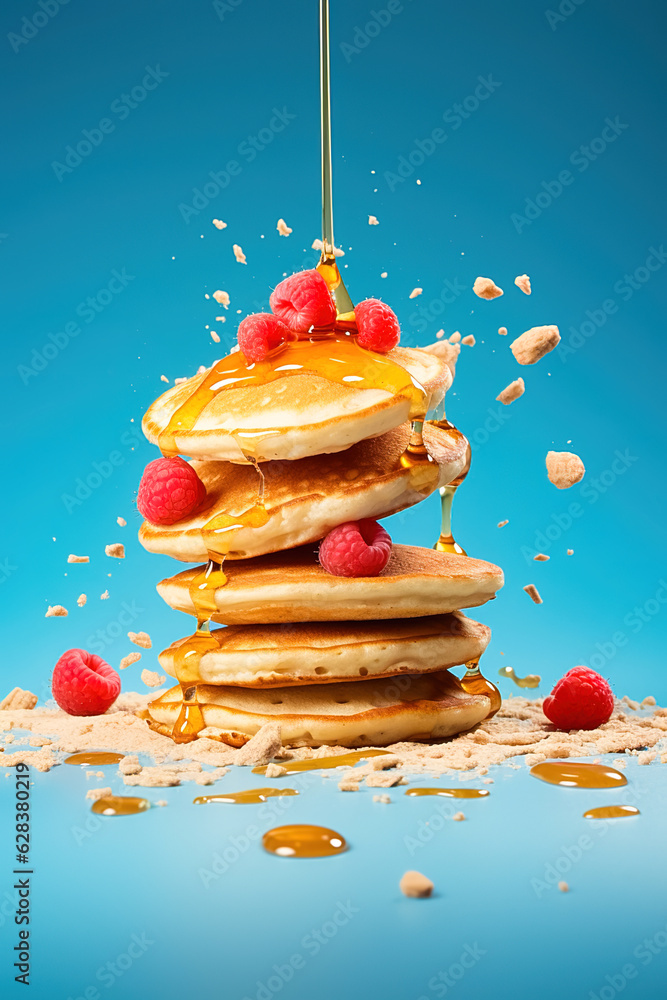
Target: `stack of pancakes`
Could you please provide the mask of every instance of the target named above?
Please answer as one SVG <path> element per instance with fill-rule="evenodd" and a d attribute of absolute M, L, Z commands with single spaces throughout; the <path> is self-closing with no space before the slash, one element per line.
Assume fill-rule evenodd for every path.
<path fill-rule="evenodd" d="M 427 420 L 416 441 L 414 419 L 441 403 L 453 377 L 444 359 L 422 351 L 397 348 L 380 358 L 355 346 L 353 352 L 340 336 L 327 355 L 320 342 L 311 357 L 286 346 L 269 361 L 250 366 L 238 352 L 187 382 L 171 388 L 150 407 L 143 421 L 144 433 L 167 454 L 186 454 L 206 487 L 206 501 L 196 513 L 170 526 L 143 523 L 139 538 L 146 549 L 198 565 L 160 582 L 157 589 L 169 606 L 197 618 L 198 632 L 173 644 L 159 656 L 161 667 L 179 682 L 149 706 L 153 725 L 176 738 L 194 738 L 199 731 L 234 746 L 242 745 L 268 721 L 280 723 L 283 743 L 299 746 L 337 745 L 354 747 L 449 736 L 477 724 L 491 712 L 487 695 L 467 693 L 448 668 L 478 660 L 489 642 L 490 630 L 460 612 L 492 600 L 503 581 L 501 569 L 483 561 L 395 543 L 388 564 L 377 577 L 331 576 L 318 562 L 318 542 L 333 528 L 346 521 L 385 517 L 412 506 L 460 475 L 468 458 L 460 437 Z"/>

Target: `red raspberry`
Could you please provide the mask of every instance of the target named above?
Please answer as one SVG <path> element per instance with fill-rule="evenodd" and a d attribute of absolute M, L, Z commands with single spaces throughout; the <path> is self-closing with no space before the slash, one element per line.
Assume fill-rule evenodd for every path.
<path fill-rule="evenodd" d="M 270 303 L 273 313 L 278 317 L 292 330 L 299 332 L 306 332 L 312 327 L 330 327 L 336 319 L 336 308 L 328 285 L 317 270 L 311 269 L 294 274 L 280 282 L 270 296 Z"/>
<path fill-rule="evenodd" d="M 584 666 L 577 666 L 568 671 L 556 684 L 551 694 L 544 699 L 543 708 L 544 715 L 560 730 L 591 730 L 607 722 L 611 717 L 614 707 L 614 697 L 611 688 L 606 680 L 596 672 Z"/>
<path fill-rule="evenodd" d="M 61 656 L 54 669 L 51 684 L 53 696 L 60 708 L 70 715 L 77 716 L 102 715 L 116 701 L 121 689 L 121 682 L 119 674 L 99 656 L 82 649 L 70 649 Z"/>
<path fill-rule="evenodd" d="M 368 577 L 378 575 L 386 566 L 392 550 L 392 542 L 389 533 L 373 519 L 364 519 L 359 521 L 344 523 L 331 530 L 320 544 L 319 553 L 320 564 L 331 575 L 350 577 Z"/>
<path fill-rule="evenodd" d="M 157 525 L 170 525 L 190 515 L 201 503 L 206 495 L 205 486 L 193 468 L 180 457 L 157 459 L 149 463 L 144 470 L 137 497 L 137 506 L 141 514 L 150 522 Z"/>
<path fill-rule="evenodd" d="M 289 338 L 289 330 L 277 317 L 269 313 L 250 314 L 239 325 L 237 336 L 239 347 L 249 362 L 257 362 L 263 360 L 269 352 L 284 342 Z"/>
<path fill-rule="evenodd" d="M 381 353 L 386 353 L 398 345 L 400 338 L 400 327 L 396 315 L 389 306 L 377 299 L 367 299 L 355 307 L 355 316 L 358 332 L 358 342 L 361 347 Z"/>

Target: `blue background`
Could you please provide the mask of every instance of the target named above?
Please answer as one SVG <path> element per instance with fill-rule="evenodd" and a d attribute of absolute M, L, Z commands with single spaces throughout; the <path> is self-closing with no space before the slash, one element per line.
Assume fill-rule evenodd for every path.
<path fill-rule="evenodd" d="M 592 664 L 621 695 L 667 697 L 663 664 L 665 552 L 663 438 L 665 263 L 650 271 L 664 255 L 664 7 L 656 1 L 556 3 L 406 0 L 384 15 L 386 5 L 331 0 L 336 234 L 353 300 L 380 295 L 397 310 L 408 346 L 429 344 L 439 329 L 475 335 L 476 346 L 463 349 L 447 414 L 474 442 L 473 469 L 455 504 L 455 533 L 469 553 L 501 564 L 507 587 L 479 616 L 494 629 L 485 669 L 493 678 L 502 664 L 543 676 L 542 695 L 574 664 Z M 139 436 L 141 414 L 170 378 L 191 374 L 232 347 L 239 318 L 261 308 L 282 275 L 315 263 L 320 214 L 317 7 L 315 0 L 85 4 L 73 1 L 30 29 L 38 4 L 6 0 L 0 35 L 4 151 L 1 228 L 5 463 L 0 580 L 4 620 L 3 687 L 20 684 L 47 698 L 50 671 L 61 652 L 75 645 L 97 650 L 115 666 L 128 651 L 127 628 L 151 633 L 155 649 L 122 675 L 125 687 L 140 688 L 139 671 L 187 626 L 158 599 L 153 586 L 175 566 L 140 549 L 133 501 L 143 466 L 158 453 Z M 293 998 L 374 992 L 404 998 L 435 995 L 425 983 L 476 937 L 490 954 L 454 988 L 457 996 L 486 995 L 514 977 L 516 997 L 600 990 L 624 952 L 610 910 L 619 905 L 632 927 L 627 950 L 665 925 L 665 909 L 630 872 L 651 850 L 659 815 L 630 822 L 587 856 L 588 890 L 526 901 L 526 882 L 579 836 L 579 805 L 517 773 L 474 813 L 499 811 L 474 837 L 463 823 L 429 856 L 461 890 L 424 905 L 395 899 L 395 881 L 410 859 L 391 850 L 421 800 L 404 802 L 376 820 L 357 796 L 317 799 L 317 817 L 348 832 L 355 848 L 345 858 L 294 868 L 248 857 L 202 905 L 191 874 L 215 851 L 222 813 L 192 814 L 187 790 L 173 792 L 175 808 L 112 824 L 78 851 L 69 831 L 84 794 L 71 773 L 37 776 L 37 852 L 53 869 L 39 892 L 33 996 L 79 996 L 99 964 L 120 951 L 131 931 L 154 930 L 160 941 L 127 975 L 122 996 L 201 985 L 221 996 L 242 996 L 290 953 L 291 931 L 331 918 L 333 892 L 357 893 L 364 914 L 282 991 Z M 508 343 L 526 328 L 557 323 L 563 347 L 532 368 L 517 368 Z M 390 521 L 395 540 L 431 545 L 438 533 L 437 497 Z M 577 451 L 588 468 L 583 484 L 561 493 L 546 480 L 544 457 L 548 449 Z M 65 172 L 56 164 L 106 117 L 98 145 Z M 232 160 L 239 170 L 193 214 L 183 209 Z M 149 66 L 163 74 L 159 86 L 122 111 L 123 95 L 140 86 Z M 494 277 L 506 295 L 489 303 L 469 291 L 478 274 Z M 656 959 L 626 991 L 650 998 L 663 959 Z M 494 402 L 499 391 L 520 373 L 526 394 L 509 408 Z M 554 961 L 578 941 L 568 981 L 553 986 Z M 480 78 L 493 81 L 493 93 L 457 118 L 456 107 L 474 94 Z M 123 563 L 104 557 L 104 545 L 118 540 L 127 546 Z M 204 297 L 219 287 L 232 295 L 228 311 Z M 512 282 L 524 270 L 533 280 L 529 299 Z M 535 607 L 521 588 L 535 582 L 545 602 Z M 67 606 L 68 618 L 43 618 L 48 603 Z M 128 276 L 118 294 L 105 293 L 115 271 Z M 225 836 L 249 822 L 225 812 Z M 618 123 L 613 142 L 598 142 L 608 118 Z M 90 565 L 67 565 L 69 552 L 91 555 Z M 294 229 L 287 240 L 275 232 L 279 215 Z M 451 864 L 456 851 L 475 858 L 473 867 Z M 243 246 L 248 266 L 235 263 L 232 243 Z M 269 130 L 277 108 L 287 121 L 281 131 Z M 445 141 L 428 144 L 433 129 L 444 129 Z M 252 156 L 250 136 L 266 144 Z"/>

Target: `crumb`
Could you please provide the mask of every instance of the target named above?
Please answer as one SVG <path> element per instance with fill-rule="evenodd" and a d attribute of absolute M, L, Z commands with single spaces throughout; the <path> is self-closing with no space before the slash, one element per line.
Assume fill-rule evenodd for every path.
<path fill-rule="evenodd" d="M 372 801 L 384 804 L 388 804 L 392 801 L 390 796 L 384 792 L 380 794 L 374 795 L 373 794 Z"/>
<path fill-rule="evenodd" d="M 369 787 L 377 787 L 384 788 L 393 787 L 399 784 L 403 784 L 407 783 L 402 775 L 397 773 L 390 774 L 383 771 L 375 772 L 366 776 L 366 785 Z"/>
<path fill-rule="evenodd" d="M 89 556 L 78 556 L 73 554 L 69 554 L 67 560 L 68 563 L 87 563 L 91 560 Z"/>
<path fill-rule="evenodd" d="M 164 374 L 160 376 L 160 380 L 166 383 L 170 382 L 169 381 L 169 380 Z"/>
<path fill-rule="evenodd" d="M 343 778 L 338 784 L 338 789 L 345 792 L 350 791 L 359 791 L 359 781 L 355 781 L 349 778 Z"/>
<path fill-rule="evenodd" d="M 474 335 L 466 335 L 461 339 L 461 343 L 467 346 L 474 346 L 476 342 Z"/>
<path fill-rule="evenodd" d="M 287 768 L 277 764 L 270 762 L 266 767 L 265 776 L 269 778 L 275 778 L 280 777 L 288 773 Z"/>
<path fill-rule="evenodd" d="M 252 738 L 242 747 L 236 751 L 234 763 L 244 766 L 268 764 L 275 755 L 276 751 L 281 747 L 281 731 L 278 723 L 269 722 L 264 724 Z"/>
<path fill-rule="evenodd" d="M 477 277 L 473 285 L 473 292 L 479 297 L 485 299 L 490 300 L 503 295 L 503 290 L 496 285 L 492 279 L 483 277 Z"/>
<path fill-rule="evenodd" d="M 219 230 L 221 230 L 227 227 L 227 224 L 221 220 L 217 219 L 213 219 L 212 224 Z"/>
<path fill-rule="evenodd" d="M 558 884 L 558 889 L 562 892 L 569 892 L 569 884 L 565 881 L 559 881 Z"/>
<path fill-rule="evenodd" d="M 0 710 L 32 710 L 37 703 L 38 697 L 30 691 L 21 689 L 20 687 L 15 687 L 0 703 Z M 12 742 L 8 739 L 7 742 Z"/>
<path fill-rule="evenodd" d="M 119 666 L 121 670 L 125 669 L 129 666 L 137 662 L 141 659 L 141 653 L 136 652 L 132 652 L 127 655 L 121 659 Z"/>
<path fill-rule="evenodd" d="M 174 385 L 177 385 L 182 384 L 188 381 L 188 377 L 180 377 L 174 379 Z"/>
<path fill-rule="evenodd" d="M 86 604 L 87 600 L 87 596 L 85 593 L 81 593 L 77 599 L 77 606 L 82 607 Z"/>
<path fill-rule="evenodd" d="M 551 557 L 543 553 L 539 553 L 534 556 L 534 561 L 539 561 L 541 562 L 548 561 Z"/>
<path fill-rule="evenodd" d="M 221 338 L 217 332 L 213 330 L 210 330 L 210 335 L 212 339 L 215 343 L 220 343 Z"/>
<path fill-rule="evenodd" d="M 368 218 L 368 224 L 371 225 L 378 225 L 379 223 L 378 219 L 373 215 L 369 215 Z"/>
<path fill-rule="evenodd" d="M 430 897 L 433 891 L 434 885 L 432 881 L 422 874 L 414 870 L 409 870 L 404 873 L 399 883 L 400 890 L 405 896 L 415 898 L 423 898 Z"/>
<path fill-rule="evenodd" d="M 233 247 L 232 247 L 235 258 L 238 263 L 247 264 L 246 257 L 241 247 L 237 244 L 233 244 Z"/>
<path fill-rule="evenodd" d="M 125 558 L 125 554 L 124 545 L 121 543 L 113 543 L 105 546 L 105 554 L 108 556 L 121 559 Z"/>
<path fill-rule="evenodd" d="M 497 527 L 501 528 L 505 526 L 509 523 L 509 519 L 505 519 L 505 520 L 498 522 Z"/>
<path fill-rule="evenodd" d="M 380 275 L 381 278 L 385 278 L 388 276 L 388 272 L 382 272 Z"/>
<path fill-rule="evenodd" d="M 627 766 L 627 762 L 622 758 L 619 758 L 612 760 L 612 765 L 618 769 L 625 769 Z"/>
<path fill-rule="evenodd" d="M 61 605 L 56 605 L 54 606 L 48 606 L 45 617 L 61 616 L 67 616 L 68 612 L 66 608 Z"/>
<path fill-rule="evenodd" d="M 585 467 L 578 455 L 570 452 L 562 452 L 548 451 L 546 458 L 546 465 L 548 477 L 551 483 L 559 489 L 568 489 L 580 481 L 585 473 Z"/>
<path fill-rule="evenodd" d="M 537 589 L 532 583 L 523 587 L 524 591 L 529 595 L 535 604 L 539 604 L 543 603 L 542 599 Z"/>
<path fill-rule="evenodd" d="M 100 595 L 100 600 L 105 600 L 109 599 L 109 592 L 110 591 L 106 590 Z"/>
<path fill-rule="evenodd" d="M 466 817 L 464 813 L 460 811 L 458 811 L 453 815 L 452 819 L 455 821 L 465 821 Z"/>
<path fill-rule="evenodd" d="M 213 297 L 218 304 L 222 304 L 227 309 L 230 303 L 230 298 L 229 294 L 225 291 L 221 290 L 217 290 L 213 293 Z"/>
<path fill-rule="evenodd" d="M 640 703 L 642 708 L 656 705 L 656 700 L 654 696 L 650 695 L 644 698 Z"/>
<path fill-rule="evenodd" d="M 523 333 L 510 344 L 510 348 L 517 362 L 522 365 L 530 365 L 535 363 L 557 346 L 561 339 L 558 328 L 555 324 L 531 328 Z"/>
<path fill-rule="evenodd" d="M 137 633 L 131 631 L 126 634 L 132 643 L 146 649 L 150 649 L 152 646 L 152 642 L 150 636 L 144 631 Z"/>
<path fill-rule="evenodd" d="M 508 332 L 507 328 L 503 326 L 498 328 L 498 334 L 502 336 L 507 336 Z"/>
<path fill-rule="evenodd" d="M 157 673 L 157 672 L 144 669 L 141 674 L 141 679 L 144 684 L 149 687 L 152 688 L 158 687 L 165 683 L 166 677 Z"/>
<path fill-rule="evenodd" d="M 115 520 L 117 520 L 117 524 L 122 527 L 124 527 L 127 525 L 127 521 L 122 517 L 120 516 Z"/>
<path fill-rule="evenodd" d="M 312 244 L 311 248 L 315 250 L 323 251 L 324 247 L 321 239 L 315 239 Z M 345 252 L 340 248 L 334 247 L 333 254 L 334 252 L 334 257 L 344 256 Z"/>
<path fill-rule="evenodd" d="M 626 695 L 622 697 L 621 702 L 629 707 L 631 710 L 636 711 L 638 710 L 640 706 L 638 702 L 631 699 Z"/>
<path fill-rule="evenodd" d="M 206 366 L 202 365 L 201 364 L 197 370 L 197 375 L 205 373 L 208 370 Z"/>
<path fill-rule="evenodd" d="M 89 789 L 86 793 L 86 799 L 90 799 L 96 801 L 101 798 L 107 797 L 113 795 L 111 787 L 105 787 L 103 788 Z"/>
<path fill-rule="evenodd" d="M 523 378 L 518 378 L 510 383 L 507 387 L 500 392 L 496 399 L 505 405 L 509 405 L 525 393 L 525 384 Z"/>
<path fill-rule="evenodd" d="M 162 800 L 157 800 L 155 803 L 156 806 L 161 807 L 166 807 L 168 804 L 167 800 L 161 799 Z"/>
<path fill-rule="evenodd" d="M 455 331 L 448 339 L 450 343 L 455 344 L 461 341 L 461 335 L 459 331 Z"/>
<path fill-rule="evenodd" d="M 383 755 L 372 758 L 370 762 L 372 771 L 380 771 L 396 767 L 402 762 L 398 756 L 390 754 L 385 754 Z"/>
<path fill-rule="evenodd" d="M 423 291 L 424 290 L 420 287 L 415 287 L 411 292 L 409 295 L 409 298 L 412 299 L 421 295 Z"/>
<path fill-rule="evenodd" d="M 436 339 L 442 339 L 444 336 L 444 329 L 441 329 L 435 332 Z"/>
<path fill-rule="evenodd" d="M 139 762 L 138 755 L 126 755 L 119 763 L 119 772 L 123 775 L 129 775 L 138 773 L 142 770 L 142 766 Z"/>
<path fill-rule="evenodd" d="M 524 275 L 517 276 L 514 281 L 515 285 L 527 295 L 531 295 L 531 282 L 529 276 L 526 274 L 522 274 Z"/>
<path fill-rule="evenodd" d="M 281 236 L 288 236 L 293 232 L 292 228 L 288 227 L 284 220 L 285 219 L 280 218 L 277 223 L 277 230 Z"/>
<path fill-rule="evenodd" d="M 574 550 L 572 549 L 567 549 L 567 555 L 570 556 L 574 554 Z"/>
<path fill-rule="evenodd" d="M 486 777 L 488 778 L 482 778 L 482 783 L 487 784 L 489 784 L 494 783 L 494 779 Z"/>

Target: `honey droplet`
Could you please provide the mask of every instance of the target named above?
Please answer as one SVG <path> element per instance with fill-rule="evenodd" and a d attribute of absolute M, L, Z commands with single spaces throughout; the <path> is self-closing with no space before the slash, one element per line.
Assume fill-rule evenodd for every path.
<path fill-rule="evenodd" d="M 592 819 L 608 819 L 621 818 L 640 815 L 640 811 L 636 807 L 629 805 L 612 805 L 599 807 L 588 810 L 583 814 L 583 818 Z"/>
<path fill-rule="evenodd" d="M 619 771 L 606 765 L 587 763 L 570 763 L 559 761 L 538 763 L 531 768 L 530 774 L 546 782 L 568 787 L 589 788 L 602 788 L 619 787 L 627 784 L 627 778 Z"/>
<path fill-rule="evenodd" d="M 249 789 L 233 793 L 220 793 L 196 797 L 192 804 L 208 804 L 212 803 L 235 804 L 256 804 L 265 802 L 270 797 L 299 795 L 298 791 L 294 789 L 281 787 L 268 787 L 264 788 Z"/>
<path fill-rule="evenodd" d="M 99 797 L 93 804 L 91 812 L 107 816 L 116 816 L 136 814 L 148 810 L 151 806 L 151 802 L 144 798 L 131 796 L 112 796 Z"/>
<path fill-rule="evenodd" d="M 200 706 L 197 700 L 197 689 L 196 685 L 181 684 L 182 696 L 182 703 L 179 714 L 172 731 L 171 738 L 177 743 L 190 742 L 196 738 L 198 733 L 206 726 Z"/>
<path fill-rule="evenodd" d="M 376 749 L 370 749 L 361 751 L 354 751 L 342 755 L 296 760 L 285 760 L 280 762 L 288 773 L 335 768 L 343 766 L 348 767 L 355 765 L 361 760 L 386 754 L 388 751 Z M 252 769 L 252 773 L 265 774 L 267 766 L 259 766 Z"/>
<path fill-rule="evenodd" d="M 484 789 L 468 788 L 458 788 L 420 787 L 418 788 L 409 789 L 404 793 L 409 796 L 435 795 L 439 796 L 470 799 L 486 797 L 490 794 L 488 790 Z"/>
<path fill-rule="evenodd" d="M 274 828 L 265 833 L 262 839 L 262 846 L 269 852 L 284 857 L 319 857 L 335 855 L 344 852 L 347 848 L 347 844 L 344 838 L 334 830 L 324 827 L 305 824 L 293 824 Z"/>
<path fill-rule="evenodd" d="M 489 713 L 485 718 L 490 718 L 496 714 L 501 706 L 502 702 L 502 698 L 497 687 L 482 674 L 479 668 L 479 658 L 468 661 L 465 665 L 466 667 L 466 673 L 459 681 L 461 687 L 467 694 L 476 695 L 485 695 L 490 699 L 491 705 Z"/>
<path fill-rule="evenodd" d="M 95 766 L 116 763 L 124 758 L 124 754 L 109 752 L 79 752 L 66 757 L 64 763 L 72 765 Z"/>
<path fill-rule="evenodd" d="M 517 676 L 511 666 L 506 666 L 499 669 L 498 675 L 513 680 L 516 685 L 521 688 L 534 688 L 538 687 L 541 681 L 541 676 L 529 674 L 522 678 Z"/>

